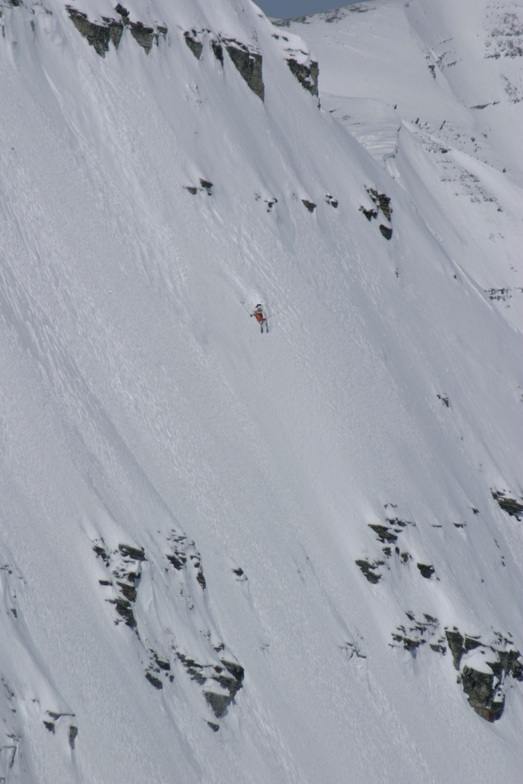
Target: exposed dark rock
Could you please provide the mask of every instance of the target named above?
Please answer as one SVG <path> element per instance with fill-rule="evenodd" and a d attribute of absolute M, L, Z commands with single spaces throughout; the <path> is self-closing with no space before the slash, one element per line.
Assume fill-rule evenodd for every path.
<path fill-rule="evenodd" d="M 206 581 L 202 571 L 200 569 L 197 573 L 196 577 L 197 581 L 204 590 L 206 587 Z M 199 565 L 200 564 L 196 564 L 195 565 L 198 569 Z"/>
<path fill-rule="evenodd" d="M 384 561 L 376 561 L 372 563 L 366 560 L 356 560 L 355 563 L 357 564 L 368 581 L 376 585 L 380 580 L 382 575 L 376 572 L 379 567 L 384 565 Z"/>
<path fill-rule="evenodd" d="M 241 687 L 244 679 L 244 669 L 237 663 L 229 660 L 221 659 L 219 664 L 213 666 L 200 664 L 177 649 L 174 653 L 190 675 L 191 679 L 196 681 L 203 686 L 203 694 L 217 719 L 221 718 L 225 713 Z"/>
<path fill-rule="evenodd" d="M 53 735 L 55 732 L 55 723 L 53 722 L 45 721 L 44 719 L 43 723 L 46 729 L 52 733 Z"/>
<path fill-rule="evenodd" d="M 243 44 L 233 39 L 224 39 L 223 43 L 233 63 L 252 91 L 263 101 L 265 92 L 262 71 L 263 60 L 260 53 L 252 50 Z"/>
<path fill-rule="evenodd" d="M 201 187 L 207 191 L 208 195 L 211 195 L 212 190 L 213 186 L 213 183 L 205 179 L 201 178 L 200 177 L 200 181 Z"/>
<path fill-rule="evenodd" d="M 147 55 L 150 51 L 154 42 L 157 41 L 157 34 L 154 29 L 146 26 L 141 22 L 129 22 L 129 27 L 132 35 L 137 42 L 146 51 Z"/>
<path fill-rule="evenodd" d="M 328 194 L 326 194 L 326 202 L 332 206 L 332 207 L 337 208 L 339 203 L 337 199 L 335 199 L 332 195 Z"/>
<path fill-rule="evenodd" d="M 448 408 L 450 405 L 448 396 L 444 395 L 437 394 L 437 398 Z"/>
<path fill-rule="evenodd" d="M 367 209 L 362 206 L 360 206 L 360 210 L 365 216 L 369 222 L 373 219 L 377 218 L 378 214 L 378 210 L 370 208 Z"/>
<path fill-rule="evenodd" d="M 225 693 L 204 690 L 204 695 L 207 701 L 217 718 L 221 718 L 225 713 L 242 685 L 244 677 L 244 669 L 238 664 L 222 659 L 222 663 L 229 674 L 225 674 L 220 666 L 214 668 L 216 674 L 212 676 L 213 680 L 222 687 Z"/>
<path fill-rule="evenodd" d="M 123 31 L 124 23 L 111 19 L 104 19 L 104 24 L 97 24 L 89 20 L 86 14 L 79 11 L 71 6 L 66 6 L 69 15 L 76 28 L 100 56 L 104 57 L 109 48 L 110 40 L 118 48 Z"/>
<path fill-rule="evenodd" d="M 314 203 L 306 199 L 302 199 L 302 202 L 307 209 L 310 213 L 314 212 L 315 209 L 317 205 Z"/>
<path fill-rule="evenodd" d="M 391 545 L 394 545 L 394 553 L 398 558 L 402 564 L 406 564 L 413 559 L 409 552 L 400 549 L 396 543 L 399 536 L 407 526 L 414 526 L 416 523 L 397 517 L 385 518 L 388 525 L 376 524 L 369 524 L 369 528 L 371 528 L 377 536 L 378 541 L 383 545 L 382 550 L 383 556 L 387 559 L 393 557 L 393 550 Z M 377 560 L 372 563 L 367 560 L 358 560 L 356 563 L 370 582 L 377 583 L 383 575 L 376 571 L 378 567 L 385 564 L 385 560 Z M 396 508 L 394 504 L 386 504 L 385 507 L 389 507 Z"/>
<path fill-rule="evenodd" d="M 221 64 L 223 67 L 224 57 L 223 52 L 223 48 L 222 44 L 218 41 L 213 39 L 211 42 L 211 46 L 213 51 L 216 58 Z"/>
<path fill-rule="evenodd" d="M 216 717 L 219 718 L 223 717 L 227 709 L 230 702 L 229 695 L 227 694 L 220 694 L 213 692 L 208 692 L 204 691 L 204 696 Z"/>
<path fill-rule="evenodd" d="M 431 578 L 435 572 L 433 565 L 429 565 L 418 563 L 417 567 L 423 577 L 427 579 Z"/>
<path fill-rule="evenodd" d="M 153 651 L 152 653 L 154 661 L 158 668 L 164 671 L 169 672 L 171 669 L 171 665 L 169 661 L 162 659 Z"/>
<path fill-rule="evenodd" d="M 215 732 L 216 732 L 220 729 L 219 725 L 213 722 L 209 721 L 207 721 L 208 726 Z"/>
<path fill-rule="evenodd" d="M 504 707 L 504 697 L 496 699 L 496 691 L 494 685 L 495 678 L 494 673 L 490 674 L 473 669 L 465 665 L 463 669 L 461 680 L 461 684 L 471 707 L 483 718 L 491 722 L 495 721 L 501 717 Z"/>
<path fill-rule="evenodd" d="M 201 566 L 201 558 L 200 554 L 196 548 L 195 543 L 185 535 L 173 530 L 169 538 L 174 552 L 166 554 L 166 558 L 174 567 L 178 571 L 182 571 L 187 569 L 189 563 L 196 573 L 196 579 L 202 589 L 206 589 L 206 581 Z M 213 183 L 207 183 L 211 188 Z M 202 180 L 202 184 L 208 181 Z"/>
<path fill-rule="evenodd" d="M 448 644 L 453 657 L 453 662 L 456 669 L 459 671 L 461 659 L 464 653 L 474 649 L 480 647 L 481 643 L 478 637 L 463 636 L 457 629 L 446 629 L 445 632 Z"/>
<path fill-rule="evenodd" d="M 203 49 L 203 43 L 197 39 L 195 30 L 188 32 L 189 31 L 184 32 L 184 38 L 186 43 L 189 48 L 193 53 L 198 60 L 200 59 Z"/>
<path fill-rule="evenodd" d="M 110 561 L 109 554 L 107 553 L 103 539 L 99 539 L 93 543 L 93 549 L 97 556 L 102 559 L 106 566 L 108 566 Z"/>
<path fill-rule="evenodd" d="M 492 497 L 496 500 L 501 509 L 511 516 L 513 516 L 519 521 L 523 515 L 523 503 L 511 497 L 504 491 L 491 490 Z"/>
<path fill-rule="evenodd" d="M 70 747 L 73 751 L 75 747 L 75 742 L 78 735 L 78 727 L 75 725 L 70 725 L 69 730 L 68 738 Z"/>
<path fill-rule="evenodd" d="M 481 670 L 471 665 L 471 659 L 465 661 L 460 676 L 460 682 L 470 704 L 481 717 L 492 722 L 500 718 L 503 712 L 505 701 L 505 684 L 507 677 L 511 676 L 517 680 L 523 680 L 523 660 L 511 641 L 497 632 L 493 644 L 484 643 L 479 637 L 470 637 L 462 634 L 455 628 L 446 630 L 446 635 L 453 658 L 455 669 L 460 670 L 462 659 L 470 651 L 478 649 L 483 663 Z"/>
<path fill-rule="evenodd" d="M 163 689 L 163 683 L 151 672 L 146 670 L 145 675 L 146 679 L 157 689 L 159 690 Z"/>
<path fill-rule="evenodd" d="M 312 94 L 317 97 L 318 95 L 318 87 L 319 67 L 317 62 L 311 60 L 309 64 L 304 63 L 300 63 L 291 56 L 287 61 L 288 66 L 293 74 L 302 86 Z"/>
<path fill-rule="evenodd" d="M 267 212 L 271 212 L 272 208 L 278 201 L 279 200 L 275 197 L 267 199 L 266 198 L 265 202 L 267 206 Z"/>
<path fill-rule="evenodd" d="M 380 232 L 387 240 L 391 239 L 393 231 L 391 226 L 386 224 L 391 222 L 392 218 L 392 209 L 390 205 L 390 198 L 385 194 L 379 192 L 376 188 L 367 187 L 366 190 L 375 206 L 375 208 L 360 206 L 360 210 L 369 221 L 377 219 L 380 212 L 388 223 L 380 223 L 379 228 Z"/>
<path fill-rule="evenodd" d="M 390 221 L 392 218 L 392 209 L 390 205 L 391 199 L 383 193 L 378 192 L 376 189 L 370 188 L 366 188 L 369 195 L 375 204 L 379 207 L 386 218 Z"/>
<path fill-rule="evenodd" d="M 387 526 L 374 524 L 369 524 L 369 526 L 377 535 L 379 541 L 383 543 L 395 543 L 398 537 L 396 533 L 395 533 L 389 528 Z"/>
<path fill-rule="evenodd" d="M 407 617 L 412 624 L 408 627 L 402 625 L 398 626 L 395 632 L 392 633 L 393 642 L 391 647 L 401 647 L 413 654 L 415 656 L 418 648 L 433 639 L 438 632 L 439 628 L 439 623 L 437 618 L 425 612 L 422 617 L 418 617 L 411 611 L 406 612 Z M 434 650 L 438 649 L 440 652 L 445 653 L 444 639 L 440 636 L 430 647 Z"/>
<path fill-rule="evenodd" d="M 146 560 L 144 550 L 143 548 L 136 548 L 132 546 L 125 544 L 120 544 L 118 548 L 121 554 L 130 558 L 137 561 L 142 561 Z"/>
<path fill-rule="evenodd" d="M 198 191 L 197 187 L 193 186 L 184 186 L 186 190 L 188 190 L 192 195 L 196 195 Z"/>
<path fill-rule="evenodd" d="M 236 682 L 234 694 L 241 688 L 244 678 L 245 672 L 243 667 L 237 663 L 226 660 L 222 660 L 223 665 L 231 674 Z"/>
<path fill-rule="evenodd" d="M 124 621 L 126 625 L 133 629 L 135 629 L 137 625 L 136 621 L 130 601 L 121 597 L 107 600 L 114 605 L 118 613 Z"/>
<path fill-rule="evenodd" d="M 116 584 L 120 587 L 121 591 L 125 598 L 131 602 L 135 602 L 137 597 L 137 592 L 136 588 L 132 585 L 128 583 L 120 581 L 116 581 Z"/>
<path fill-rule="evenodd" d="M 118 49 L 124 29 L 128 28 L 136 41 L 148 54 L 154 43 L 158 43 L 159 35 L 167 35 L 167 28 L 163 26 L 158 26 L 154 29 L 145 25 L 139 21 L 131 23 L 129 11 L 119 3 L 115 8 L 116 13 L 120 15 L 120 20 L 102 16 L 102 22 L 96 23 L 89 20 L 86 14 L 70 6 L 66 6 L 70 18 L 77 29 L 95 49 L 100 56 L 104 57 L 109 48 L 109 43 L 112 42 Z"/>

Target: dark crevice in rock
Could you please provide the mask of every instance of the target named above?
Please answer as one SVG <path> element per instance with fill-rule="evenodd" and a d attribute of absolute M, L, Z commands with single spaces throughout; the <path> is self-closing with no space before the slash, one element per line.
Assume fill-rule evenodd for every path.
<path fill-rule="evenodd" d="M 216 40 L 212 40 L 211 45 L 213 52 L 216 58 L 220 63 L 223 66 L 224 61 L 223 48 L 222 44 Z"/>

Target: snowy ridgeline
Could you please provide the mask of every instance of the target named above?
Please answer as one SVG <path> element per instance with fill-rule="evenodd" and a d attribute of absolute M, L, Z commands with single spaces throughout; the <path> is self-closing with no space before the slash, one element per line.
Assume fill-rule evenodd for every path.
<path fill-rule="evenodd" d="M 523 277 L 521 263 L 523 161 L 521 157 L 523 15 L 513 0 L 377 0 L 273 25 L 247 0 L 128 3 L 0 0 L 0 441 L 2 506 L 0 532 L 0 782 L 330 782 L 362 782 L 519 781 L 523 760 L 519 741 L 523 725 L 522 592 Z M 262 301 L 271 331 L 261 330 L 248 315 Z"/>

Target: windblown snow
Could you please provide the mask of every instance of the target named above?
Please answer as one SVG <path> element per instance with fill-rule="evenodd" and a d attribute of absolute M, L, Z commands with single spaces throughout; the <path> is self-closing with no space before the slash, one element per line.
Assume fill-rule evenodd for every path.
<path fill-rule="evenodd" d="M 518 0 L 377 0 L 289 22 L 271 23 L 250 0 L 111 2 L 107 0 L 0 0 L 0 780 L 9 784 L 136 784 L 143 782 L 218 784 L 370 784 L 521 781 L 523 713 L 523 362 L 523 158 L 523 8 Z M 270 316 L 268 335 L 248 316 L 259 302 Z"/>

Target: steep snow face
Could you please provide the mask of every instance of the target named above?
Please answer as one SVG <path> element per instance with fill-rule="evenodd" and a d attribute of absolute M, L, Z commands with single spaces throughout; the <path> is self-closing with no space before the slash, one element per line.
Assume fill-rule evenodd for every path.
<path fill-rule="evenodd" d="M 404 3 L 397 0 L 364 3 L 287 23 L 287 28 L 304 36 L 320 61 L 322 103 L 414 199 L 423 219 L 461 269 L 499 305 L 500 312 L 521 330 L 523 326 L 523 275 L 520 267 L 523 205 L 523 163 L 520 129 L 523 124 L 523 87 L 521 66 L 523 53 L 523 10 L 518 2 L 490 0 L 479 2 L 418 2 Z"/>
<path fill-rule="evenodd" d="M 251 2 L 71 3 L 38 3 L 0 2 L 0 357 L 1 361 L 0 776 L 11 782 L 318 782 L 518 781 L 521 768 L 522 678 L 522 523 L 521 440 L 523 409 L 518 263 L 520 175 L 516 144 L 501 146 L 502 135 L 516 137 L 502 122 L 481 143 L 474 123 L 519 112 L 500 85 L 505 58 L 488 58 L 490 109 L 470 109 L 477 46 L 463 19 L 486 24 L 487 6 L 451 3 L 372 3 L 275 28 Z M 461 64 L 454 83 L 426 55 L 451 34 Z M 264 335 L 249 314 L 258 301 L 268 310 L 270 332 Z M 490 289 L 510 289 L 512 299 L 492 299 Z M 478 190 L 457 187 L 463 172 Z M 478 200 L 479 185 L 498 201 Z M 494 248 L 502 254 L 495 277 Z"/>

